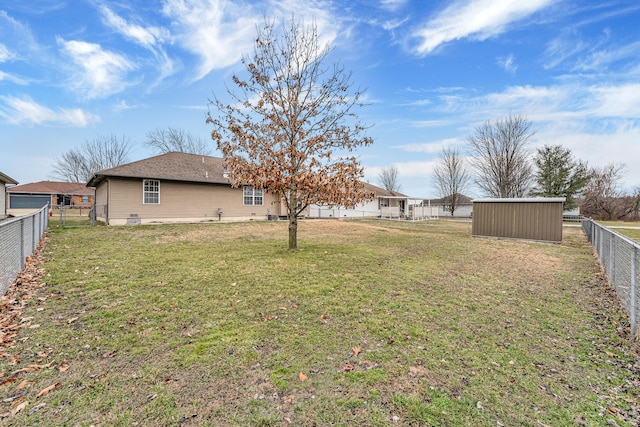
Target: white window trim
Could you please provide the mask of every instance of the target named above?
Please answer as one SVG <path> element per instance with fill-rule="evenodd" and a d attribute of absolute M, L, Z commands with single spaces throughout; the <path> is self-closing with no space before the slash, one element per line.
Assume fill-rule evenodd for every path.
<path fill-rule="evenodd" d="M 264 190 L 260 189 L 256 189 L 256 188 L 248 185 L 244 185 L 243 188 L 242 194 L 243 202 L 243 206 L 264 206 Z M 252 199 L 252 203 L 250 204 L 245 203 L 245 190 L 248 188 L 252 188 L 252 193 L 251 197 Z M 262 201 L 262 203 L 258 204 L 255 203 L 256 197 L 256 191 L 260 191 L 261 192 L 261 196 L 260 197 Z"/>
<path fill-rule="evenodd" d="M 142 198 L 143 204 L 147 204 L 156 205 L 160 204 L 160 180 L 150 179 L 144 179 L 142 183 Z M 157 189 L 158 201 L 156 202 L 146 202 L 145 200 L 145 196 L 147 192 L 145 188 L 147 182 L 149 182 L 152 181 L 157 182 L 157 186 L 158 190 Z M 149 194 L 153 194 L 156 192 L 148 192 Z"/>

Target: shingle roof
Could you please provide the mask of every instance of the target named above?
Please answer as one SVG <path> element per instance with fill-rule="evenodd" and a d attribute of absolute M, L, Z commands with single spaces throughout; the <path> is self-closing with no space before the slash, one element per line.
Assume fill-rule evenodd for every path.
<path fill-rule="evenodd" d="M 224 176 L 223 158 L 175 152 L 170 152 L 138 161 L 99 171 L 91 179 L 86 185 L 95 187 L 109 177 L 152 179 L 221 184 L 231 184 L 230 180 Z M 365 191 L 372 192 L 377 196 L 388 197 L 408 197 L 398 192 L 392 192 L 365 182 Z"/>
<path fill-rule="evenodd" d="M 373 192 L 377 197 L 409 197 L 404 194 L 398 192 L 392 191 L 387 190 L 369 183 L 364 183 L 364 187 L 365 191 L 369 192 Z"/>
<path fill-rule="evenodd" d="M 223 158 L 175 152 L 170 152 L 142 160 L 99 171 L 90 179 L 86 186 L 96 186 L 109 177 L 154 179 L 223 184 L 232 184 L 224 175 Z"/>
<path fill-rule="evenodd" d="M 456 193 L 458 196 L 457 204 L 459 205 L 466 204 L 472 204 L 472 199 L 464 194 Z M 449 200 L 448 196 L 443 198 L 437 199 L 431 199 L 431 204 L 449 204 Z"/>
<path fill-rule="evenodd" d="M 94 195 L 96 189 L 92 188 L 87 188 L 86 184 L 80 183 L 47 181 L 46 181 L 39 181 L 41 182 L 31 183 L 6 188 L 8 193 L 30 193 L 53 194 L 87 195 Z"/>

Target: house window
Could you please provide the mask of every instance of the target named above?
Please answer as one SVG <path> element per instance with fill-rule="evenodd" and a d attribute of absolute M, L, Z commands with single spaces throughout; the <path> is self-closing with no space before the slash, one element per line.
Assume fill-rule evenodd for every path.
<path fill-rule="evenodd" d="M 143 180 L 143 204 L 160 204 L 160 182 L 157 180 Z"/>
<path fill-rule="evenodd" d="M 249 186 L 243 186 L 243 204 L 246 206 L 263 206 L 263 189 L 257 189 L 253 187 Z"/>
<path fill-rule="evenodd" d="M 82 203 L 85 204 L 89 203 L 89 196 L 85 195 L 82 195 Z"/>

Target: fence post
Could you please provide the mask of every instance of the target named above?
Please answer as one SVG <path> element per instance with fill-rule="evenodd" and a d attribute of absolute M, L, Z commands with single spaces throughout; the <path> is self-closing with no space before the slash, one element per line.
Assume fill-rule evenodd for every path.
<path fill-rule="evenodd" d="M 34 252 L 36 245 L 37 247 L 37 243 L 36 243 L 39 239 L 36 238 L 37 233 L 36 224 L 36 215 L 31 216 L 32 224 L 32 247 L 30 248 L 30 252 Z"/>
<path fill-rule="evenodd" d="M 616 240 L 617 240 L 615 235 L 611 234 L 609 240 L 610 238 L 609 249 L 609 266 L 608 270 L 610 270 L 608 276 L 609 274 L 609 279 L 611 284 L 615 286 L 616 285 L 615 276 L 615 252 Z"/>
<path fill-rule="evenodd" d="M 637 331 L 637 313 L 638 309 L 637 304 L 637 275 L 638 253 L 638 249 L 635 245 L 633 248 L 631 264 L 631 280 L 630 291 L 631 295 L 630 310 L 630 318 L 631 334 L 635 335 Z"/>
<path fill-rule="evenodd" d="M 24 223 L 25 221 L 23 217 L 21 220 L 20 218 L 20 262 L 21 270 L 25 268 L 25 263 L 24 244 L 25 240 L 24 239 Z"/>

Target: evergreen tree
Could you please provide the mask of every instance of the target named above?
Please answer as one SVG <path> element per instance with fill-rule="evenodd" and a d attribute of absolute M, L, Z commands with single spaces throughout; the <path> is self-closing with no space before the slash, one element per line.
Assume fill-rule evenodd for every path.
<path fill-rule="evenodd" d="M 589 181 L 590 175 L 589 169 L 586 162 L 574 159 L 572 151 L 559 145 L 550 146 L 546 145 L 542 148 L 539 148 L 534 158 L 534 162 L 537 168 L 535 175 L 535 180 L 536 184 L 532 191 L 532 195 L 547 197 L 566 197 L 564 206 L 565 210 L 569 210 L 574 209 L 577 205 L 576 199 L 582 192 Z"/>

